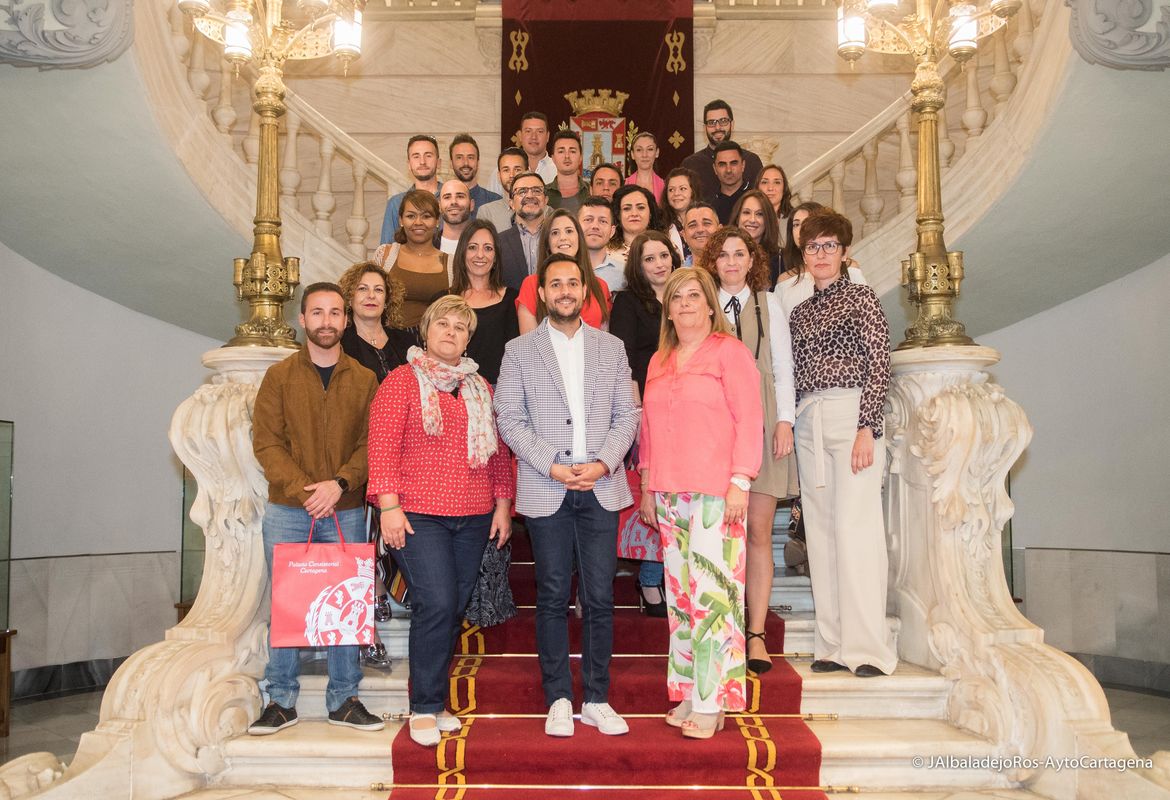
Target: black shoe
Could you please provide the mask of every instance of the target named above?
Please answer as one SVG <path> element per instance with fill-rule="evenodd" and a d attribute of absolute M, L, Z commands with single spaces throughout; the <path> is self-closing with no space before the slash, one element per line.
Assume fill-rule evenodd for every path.
<path fill-rule="evenodd" d="M 369 713 L 357 697 L 351 697 L 338 709 L 328 714 L 328 724 L 349 727 L 365 731 L 378 731 L 384 729 L 384 723 L 382 719 Z"/>
<path fill-rule="evenodd" d="M 865 678 L 881 676 L 887 675 L 875 666 L 868 664 L 863 664 L 854 670 L 854 674 L 858 677 Z"/>
<path fill-rule="evenodd" d="M 667 615 L 667 608 L 665 598 L 664 587 L 643 587 L 639 581 L 636 585 L 639 598 L 639 603 L 642 613 L 650 617 L 659 618 L 665 618 Z M 645 593 L 647 588 L 655 588 L 659 590 L 660 601 L 652 603 L 648 600 Z"/>
<path fill-rule="evenodd" d="M 773 666 L 770 658 L 762 659 L 755 659 L 749 658 L 746 663 L 747 669 L 755 674 L 760 675 L 769 671 Z M 765 632 L 759 632 L 745 631 L 746 635 L 745 644 L 753 639 L 758 638 L 766 647 Z"/>
<path fill-rule="evenodd" d="M 815 673 L 828 673 L 847 669 L 846 666 L 836 662 L 822 659 L 819 659 L 812 662 L 810 670 Z"/>
<path fill-rule="evenodd" d="M 369 665 L 378 668 L 385 669 L 391 667 L 391 660 L 387 653 L 385 646 L 382 642 L 376 642 L 363 648 L 361 652 L 363 661 Z"/>
<path fill-rule="evenodd" d="M 385 622 L 392 619 L 393 615 L 388 594 L 384 594 L 376 598 L 374 605 L 374 617 L 376 622 Z"/>
<path fill-rule="evenodd" d="M 269 735 L 297 724 L 298 718 L 295 708 L 285 708 L 274 702 L 270 702 L 256 721 L 248 729 L 248 734 L 256 736 Z"/>

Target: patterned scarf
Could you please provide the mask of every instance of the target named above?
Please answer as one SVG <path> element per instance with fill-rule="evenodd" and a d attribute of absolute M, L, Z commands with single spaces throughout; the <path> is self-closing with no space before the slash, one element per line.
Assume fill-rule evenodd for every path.
<path fill-rule="evenodd" d="M 420 347 L 412 346 L 407 353 L 407 360 L 413 370 L 419 385 L 424 431 L 430 436 L 442 436 L 443 423 L 437 390 L 450 393 L 458 386 L 468 414 L 468 461 L 472 468 L 484 467 L 492 455 L 497 452 L 498 444 L 495 430 L 490 391 L 487 382 L 477 374 L 478 365 L 471 359 L 463 357 L 458 366 L 450 366 L 431 357 Z"/>

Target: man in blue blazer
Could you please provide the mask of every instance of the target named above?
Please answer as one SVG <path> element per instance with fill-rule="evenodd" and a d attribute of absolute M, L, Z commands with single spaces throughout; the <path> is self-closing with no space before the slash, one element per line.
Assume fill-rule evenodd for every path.
<path fill-rule="evenodd" d="M 618 338 L 581 323 L 580 315 L 587 292 L 577 260 L 564 254 L 552 254 L 538 268 L 538 292 L 548 309 L 548 317 L 532 332 L 508 342 L 495 394 L 498 432 L 518 458 L 517 511 L 525 516 L 532 542 L 537 578 L 536 639 L 548 714 L 544 731 L 550 736 L 571 736 L 574 732 L 567 615 L 574 559 L 579 572 L 579 597 L 583 612 L 582 665 L 584 697 L 581 720 L 608 735 L 628 733 L 627 723 L 608 705 L 609 667 L 612 654 L 613 606 L 618 511 L 633 503 L 622 462 L 636 435 L 640 420 L 624 346 Z"/>

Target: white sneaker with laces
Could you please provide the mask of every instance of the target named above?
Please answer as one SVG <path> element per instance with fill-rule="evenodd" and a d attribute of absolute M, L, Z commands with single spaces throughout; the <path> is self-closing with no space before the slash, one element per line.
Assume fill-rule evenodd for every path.
<path fill-rule="evenodd" d="M 560 698 L 553 703 L 549 710 L 545 725 L 545 732 L 547 736 L 562 737 L 571 737 L 574 733 L 573 711 L 571 701 L 566 698 Z"/>
<path fill-rule="evenodd" d="M 629 732 L 629 727 L 625 720 L 607 703 L 583 703 L 581 714 L 581 721 L 585 724 L 597 727 L 600 732 L 606 735 L 621 735 Z"/>

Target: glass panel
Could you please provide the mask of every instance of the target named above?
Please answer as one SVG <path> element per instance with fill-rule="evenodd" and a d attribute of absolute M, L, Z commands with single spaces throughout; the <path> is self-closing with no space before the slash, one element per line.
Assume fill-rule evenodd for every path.
<path fill-rule="evenodd" d="M 13 497 L 13 453 L 14 423 L 10 421 L 0 421 L 0 629 L 7 629 L 9 621 L 9 593 L 11 537 L 11 512 Z"/>
<path fill-rule="evenodd" d="M 182 517 L 181 589 L 180 603 L 192 603 L 198 592 L 202 576 L 205 551 L 205 538 L 203 530 L 190 519 L 190 512 L 198 490 L 196 481 L 191 473 L 184 467 L 183 472 Z"/>

